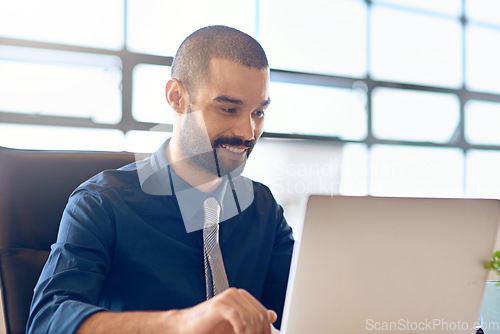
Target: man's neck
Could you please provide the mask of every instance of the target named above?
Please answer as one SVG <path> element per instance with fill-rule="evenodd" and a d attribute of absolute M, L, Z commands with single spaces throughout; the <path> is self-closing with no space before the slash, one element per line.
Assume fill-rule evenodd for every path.
<path fill-rule="evenodd" d="M 223 179 L 201 168 L 189 163 L 189 158 L 184 157 L 173 137 L 164 151 L 169 162 L 175 173 L 185 181 L 192 186 L 205 193 L 212 193 L 220 184 Z"/>

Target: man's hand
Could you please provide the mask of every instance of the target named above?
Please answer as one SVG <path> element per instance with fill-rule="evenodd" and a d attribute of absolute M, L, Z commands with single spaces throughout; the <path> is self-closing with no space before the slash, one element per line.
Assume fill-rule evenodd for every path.
<path fill-rule="evenodd" d="M 252 295 L 243 289 L 230 288 L 222 293 L 208 300 L 188 309 L 178 310 L 146 312 L 114 312 L 104 311 L 93 314 L 82 323 L 77 332 L 79 334 L 109 334 L 138 333 L 145 334 L 154 333 L 177 334 L 235 334 L 271 334 L 271 324 L 275 322 L 277 318 L 276 313 L 263 307 Z"/>
<path fill-rule="evenodd" d="M 242 289 L 230 288 L 222 293 L 202 303 L 190 308 L 178 311 L 177 315 L 178 323 L 178 334 L 207 334 L 211 333 L 230 334 L 271 334 L 271 324 L 276 321 L 277 317 L 275 312 L 267 309 L 256 299 L 249 293 Z"/>

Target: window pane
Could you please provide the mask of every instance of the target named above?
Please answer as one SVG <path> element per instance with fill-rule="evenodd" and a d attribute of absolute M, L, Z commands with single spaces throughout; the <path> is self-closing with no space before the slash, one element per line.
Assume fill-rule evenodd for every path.
<path fill-rule="evenodd" d="M 260 40 L 267 53 L 271 67 L 292 70 L 353 76 L 360 77 L 366 74 L 366 6 L 363 2 L 342 0 L 334 1 L 313 0 L 309 1 L 290 0 L 260 1 Z"/>
<path fill-rule="evenodd" d="M 266 114 L 266 120 L 265 131 L 271 132 L 335 136 L 345 139 L 359 140 L 367 136 L 365 102 L 367 96 L 360 96 L 361 93 L 346 89 L 296 84 L 271 82 L 271 96 L 272 102 Z"/>
<path fill-rule="evenodd" d="M 62 116 L 89 118 L 98 123 L 118 123 L 121 118 L 121 74 L 119 57 L 88 55 L 88 65 L 75 65 L 68 62 L 75 53 L 54 51 L 39 51 L 32 49 L 0 47 L 0 110 L 5 111 L 32 114 Z M 55 60 L 59 57 L 66 57 L 66 63 L 50 62 L 47 54 L 54 55 Z M 17 53 L 22 57 L 30 54 L 31 60 L 25 59 L 18 61 L 11 56 Z M 80 54 L 77 54 L 75 58 L 86 58 Z M 33 56 L 37 54 L 41 55 L 39 59 Z M 101 61 L 101 66 L 97 63 Z"/>
<path fill-rule="evenodd" d="M 350 196 L 360 196 L 368 194 L 368 150 L 365 144 L 356 144 L 348 143 L 343 146 L 341 173 L 340 194 Z"/>
<path fill-rule="evenodd" d="M 139 121 L 158 123 L 172 123 L 173 119 L 172 110 L 167 103 L 165 95 L 165 86 L 170 77 L 170 71 L 171 67 L 167 66 L 139 64 L 133 69 L 133 87 L 132 112 L 135 119 Z"/>
<path fill-rule="evenodd" d="M 467 141 L 473 144 L 500 145 L 500 103 L 497 103 L 482 101 L 471 100 L 465 104 L 465 115 L 466 119 L 465 128 L 465 133 Z"/>
<path fill-rule="evenodd" d="M 500 151 L 472 150 L 468 150 L 466 157 L 466 192 L 467 196 L 475 197 L 494 198 L 500 198 Z"/>
<path fill-rule="evenodd" d="M 190 34 L 203 26 L 219 24 L 226 25 L 239 29 L 255 37 L 255 11 L 256 7 L 255 0 L 241 0 L 237 1 L 225 0 L 202 1 L 198 0 L 169 1 L 163 0 L 128 0 L 128 15 L 127 48 L 132 51 L 162 55 L 173 56 L 184 39 Z"/>
<path fill-rule="evenodd" d="M 453 135 L 460 121 L 460 103 L 456 95 L 430 92 L 383 88 L 378 88 L 373 91 L 372 107 L 373 109 L 373 131 L 375 136 L 381 139 L 419 141 L 427 141 L 441 143 L 448 142 Z"/>
<path fill-rule="evenodd" d="M 342 145 L 335 143 L 322 141 L 261 138 L 251 154 L 245 168 L 244 175 L 264 184 L 270 188 L 279 203 L 283 205 L 288 223 L 294 228 L 294 237 L 300 237 L 300 230 L 302 222 L 302 200 L 312 193 L 333 195 L 338 193 Z"/>
<path fill-rule="evenodd" d="M 373 145 L 370 156 L 370 186 L 371 194 L 379 196 L 404 196 L 427 197 L 458 197 L 463 195 L 463 152 L 459 149 L 406 146 Z"/>
<path fill-rule="evenodd" d="M 307 195 L 312 193 L 323 194 L 337 194 L 339 185 L 339 171 L 342 148 L 341 144 L 323 141 L 262 138 L 258 142 L 251 154 L 245 167 L 244 175 L 267 185 L 284 200 L 296 200 L 298 195 Z"/>
<path fill-rule="evenodd" d="M 380 6 L 373 6 L 371 20 L 371 71 L 374 78 L 383 80 L 452 87 L 459 87 L 462 83 L 462 46 L 461 27 L 458 20 L 444 19 L 391 9 Z"/>
<path fill-rule="evenodd" d="M 124 137 L 122 132 L 118 130 L 104 129 L 96 129 L 65 127 L 4 124 L 0 124 L 0 146 L 23 149 L 71 150 L 113 151 L 122 151 L 124 148 Z"/>
<path fill-rule="evenodd" d="M 500 58 L 500 30 L 495 30 L 468 24 L 466 32 L 466 84 L 469 89 L 496 93 L 500 93 L 500 67 L 498 62 Z"/>
<path fill-rule="evenodd" d="M 374 0 L 374 3 L 383 4 L 392 4 L 424 10 L 437 13 L 452 15 L 457 17 L 461 15 L 462 9 L 462 0 L 438 0 L 440 1 L 432 0 Z"/>
<path fill-rule="evenodd" d="M 466 0 L 466 14 L 469 19 L 494 24 L 500 24 L 500 1 L 496 0 Z"/>
<path fill-rule="evenodd" d="M 121 49 L 123 45 L 123 25 L 124 11 L 123 0 L 108 0 L 104 1 L 98 0 L 75 1 L 59 0 L 16 0 L 14 1 L 0 1 L 0 36 L 41 41 L 111 49 Z"/>
<path fill-rule="evenodd" d="M 151 153 L 157 150 L 167 139 L 171 137 L 171 133 L 156 131 L 137 131 L 133 130 L 126 133 L 125 138 L 125 147 L 126 151 L 132 152 Z"/>

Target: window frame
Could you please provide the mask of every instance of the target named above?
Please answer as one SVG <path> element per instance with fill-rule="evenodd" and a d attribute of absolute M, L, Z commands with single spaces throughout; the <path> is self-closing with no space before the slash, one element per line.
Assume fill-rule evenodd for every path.
<path fill-rule="evenodd" d="M 465 14 L 465 0 L 463 1 L 462 15 L 458 19 L 461 25 L 462 41 L 462 71 L 464 79 L 460 88 L 448 88 L 429 85 L 422 85 L 391 81 L 375 80 L 370 76 L 370 69 L 368 65 L 366 74 L 363 78 L 312 73 L 308 73 L 271 68 L 271 80 L 276 82 L 293 83 L 339 88 L 350 88 L 362 86 L 366 91 L 367 137 L 359 140 L 347 140 L 336 137 L 287 133 L 264 132 L 263 137 L 275 138 L 317 140 L 344 143 L 359 143 L 367 145 L 369 151 L 374 144 L 384 144 L 458 148 L 462 149 L 465 157 L 468 150 L 474 149 L 489 150 L 500 150 L 500 145 L 485 145 L 468 143 L 465 137 L 465 106 L 468 101 L 475 100 L 500 103 L 500 94 L 468 90 L 465 83 L 466 63 L 466 29 L 469 21 Z M 455 94 L 460 102 L 460 121 L 454 135 L 450 141 L 445 143 L 435 143 L 420 141 L 386 140 L 375 137 L 372 130 L 372 92 L 379 87 L 402 89 Z M 67 51 L 88 54 L 110 55 L 119 57 L 122 62 L 122 119 L 116 124 L 101 124 L 85 118 L 81 118 L 41 115 L 30 115 L 17 113 L 7 110 L 0 110 L 0 123 L 40 125 L 63 126 L 89 128 L 114 129 L 120 130 L 125 134 L 132 130 L 148 131 L 153 128 L 157 131 L 172 132 L 172 124 L 161 124 L 137 121 L 132 117 L 132 90 L 133 80 L 132 75 L 134 67 L 139 64 L 147 64 L 172 66 L 173 57 L 138 53 L 127 50 L 127 0 L 124 0 L 125 10 L 124 47 L 120 50 L 112 50 L 10 38 L 0 37 L 0 45 L 34 48 L 39 49 Z M 397 7 L 399 6 L 376 3 L 372 4 L 372 0 L 363 0 L 367 6 L 367 62 L 370 62 L 371 37 L 370 32 L 370 20 L 372 5 Z M 500 26 L 495 26 L 488 23 L 483 23 L 486 27 L 500 30 Z M 420 11 L 402 6 L 398 9 Z M 483 25 L 478 21 L 470 21 L 477 25 Z M 257 9 L 260 0 L 256 0 Z M 259 32 L 259 28 L 257 23 L 257 37 Z M 429 13 L 428 15 L 443 15 Z"/>

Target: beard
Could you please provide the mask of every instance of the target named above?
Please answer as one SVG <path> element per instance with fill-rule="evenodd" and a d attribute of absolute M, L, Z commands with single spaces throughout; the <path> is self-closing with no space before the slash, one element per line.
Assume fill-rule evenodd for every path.
<path fill-rule="evenodd" d="M 216 176 L 221 177 L 230 173 L 234 177 L 239 176 L 243 171 L 246 161 L 254 147 L 256 140 L 243 140 L 238 137 L 234 137 L 222 136 L 212 139 L 208 137 L 206 129 L 200 125 L 203 121 L 197 120 L 193 113 L 190 104 L 188 110 L 180 138 L 180 147 L 188 163 L 204 170 Z M 223 145 L 235 146 L 240 147 L 245 146 L 247 150 L 243 160 L 236 160 L 225 157 Z"/>

